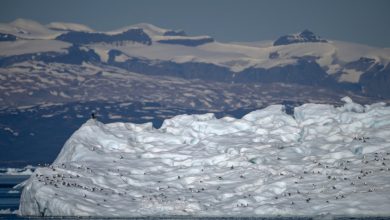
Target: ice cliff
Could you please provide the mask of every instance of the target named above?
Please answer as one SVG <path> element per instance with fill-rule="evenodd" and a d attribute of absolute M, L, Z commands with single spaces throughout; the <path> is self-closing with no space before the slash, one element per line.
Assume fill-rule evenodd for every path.
<path fill-rule="evenodd" d="M 329 214 L 334 215 L 390 215 L 390 108 L 381 103 L 362 106 L 345 97 L 345 105 L 338 107 L 321 104 L 305 104 L 296 108 L 293 116 L 286 114 L 282 105 L 275 105 L 247 114 L 241 119 L 226 117 L 217 120 L 213 114 L 195 115 L 180 115 L 165 121 L 160 129 L 154 129 L 151 123 L 144 124 L 118 123 L 104 124 L 95 120 L 89 120 L 69 138 L 52 166 L 37 168 L 26 184 L 22 194 L 19 211 L 21 215 L 42 216 L 167 216 L 178 215 L 201 216 L 256 216 Z"/>

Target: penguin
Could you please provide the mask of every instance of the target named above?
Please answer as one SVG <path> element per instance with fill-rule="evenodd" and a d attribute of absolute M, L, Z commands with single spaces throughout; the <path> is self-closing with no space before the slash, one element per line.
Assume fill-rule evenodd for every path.
<path fill-rule="evenodd" d="M 96 117 L 95 112 L 92 112 L 91 115 L 91 119 L 96 119 Z"/>

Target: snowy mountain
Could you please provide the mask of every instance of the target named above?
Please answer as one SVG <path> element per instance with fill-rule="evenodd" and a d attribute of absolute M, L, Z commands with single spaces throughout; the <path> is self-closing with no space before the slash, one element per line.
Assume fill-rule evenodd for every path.
<path fill-rule="evenodd" d="M 71 31 L 88 32 L 94 32 L 94 30 L 87 26 L 79 24 L 72 23 L 56 22 L 52 22 L 45 26 L 48 28 L 55 31 Z"/>
<path fill-rule="evenodd" d="M 306 85 L 314 85 L 322 86 L 328 89 L 340 89 L 371 97 L 390 98 L 389 71 L 390 50 L 343 42 L 322 39 L 310 31 L 306 30 L 300 33 L 281 37 L 272 44 L 224 43 L 219 42 L 208 36 L 188 36 L 183 30 L 173 30 L 160 28 L 150 24 L 142 23 L 107 32 L 97 32 L 83 25 L 56 22 L 45 26 L 33 21 L 19 19 L 8 24 L 0 24 L 0 68 L 9 69 L 23 62 L 37 61 L 52 65 L 61 64 L 75 64 L 90 63 L 97 66 L 111 66 L 118 67 L 127 71 L 150 75 L 158 75 L 220 82 L 247 83 L 279 82 Z"/>
<path fill-rule="evenodd" d="M 321 42 L 326 43 L 329 41 L 319 38 L 321 37 L 317 36 L 312 32 L 308 30 L 305 30 L 297 34 L 283 36 L 277 39 L 273 44 L 275 46 L 292 44 L 297 43 L 312 43 Z"/>
<path fill-rule="evenodd" d="M 55 38 L 55 36 L 59 34 L 59 32 L 51 30 L 45 26 L 35 21 L 24 19 L 18 19 L 10 23 L 0 24 L 0 33 L 5 33 L 14 35 L 21 39 L 31 39 L 29 40 L 38 39 L 51 39 Z"/>
<path fill-rule="evenodd" d="M 185 216 L 195 217 L 228 216 L 240 217 L 247 216 L 271 217 L 282 216 L 331 218 L 335 216 L 388 216 L 390 200 L 389 170 L 390 148 L 390 108 L 383 103 L 362 106 L 345 97 L 345 104 L 339 107 L 329 105 L 308 103 L 295 108 L 293 117 L 285 113 L 283 105 L 273 105 L 261 110 L 250 112 L 240 119 L 225 117 L 218 119 L 211 113 L 199 115 L 180 115 L 164 121 L 160 129 L 154 129 L 151 124 L 115 123 L 107 124 L 91 119 L 81 126 L 67 141 L 56 159 L 50 166 L 37 168 L 24 187 L 20 204 L 20 214 L 28 216 L 90 216 L 94 217 Z"/>
<path fill-rule="evenodd" d="M 155 42 L 166 44 L 170 44 L 188 46 L 197 46 L 208 43 L 214 42 L 214 39 L 209 36 L 189 36 L 182 30 L 176 30 L 164 29 L 151 24 L 145 23 L 141 23 L 127 27 L 125 27 L 115 31 L 111 31 L 108 33 L 113 34 L 122 33 L 127 30 L 136 28 L 141 29 L 147 33 L 150 38 Z"/>

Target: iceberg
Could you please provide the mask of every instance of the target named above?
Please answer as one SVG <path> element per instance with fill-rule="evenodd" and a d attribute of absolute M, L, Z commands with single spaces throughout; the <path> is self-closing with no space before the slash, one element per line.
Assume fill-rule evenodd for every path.
<path fill-rule="evenodd" d="M 50 166 L 37 168 L 25 185 L 21 196 L 19 213 L 24 216 L 83 216 L 106 217 L 175 216 L 266 216 L 361 215 L 390 216 L 390 108 L 382 103 L 362 106 L 345 97 L 343 106 L 337 107 L 329 105 L 308 103 L 294 109 L 294 115 L 287 115 L 283 105 L 274 105 L 249 113 L 240 119 L 225 117 L 218 119 L 211 113 L 200 115 L 181 115 L 165 120 L 161 128 L 153 128 L 151 124 L 116 123 L 104 124 L 94 119 L 89 120 L 78 129 L 67 141 L 56 159 Z"/>
<path fill-rule="evenodd" d="M 12 175 L 14 176 L 19 175 L 24 176 L 22 175 L 28 176 L 32 174 L 34 172 L 35 168 L 34 166 L 29 165 L 23 168 L 0 168 L 0 176 L 3 175 Z"/>

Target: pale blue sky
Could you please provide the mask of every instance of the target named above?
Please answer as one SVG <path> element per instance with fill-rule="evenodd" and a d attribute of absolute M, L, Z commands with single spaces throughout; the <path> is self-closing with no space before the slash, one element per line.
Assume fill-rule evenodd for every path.
<path fill-rule="evenodd" d="M 101 31 L 114 29 L 141 22 L 148 22 L 162 27 L 176 29 L 184 29 L 187 33 L 196 35 L 201 34 L 211 35 L 219 41 L 225 42 L 232 41 L 253 41 L 272 40 L 283 34 L 298 32 L 304 29 L 309 29 L 321 36 L 330 39 L 349 41 L 382 47 L 390 47 L 390 0 L 384 0 L 236 0 L 89 0 L 0 0 L 0 22 L 9 22 L 17 18 L 32 19 L 45 24 L 54 21 L 59 21 L 81 23 Z"/>

